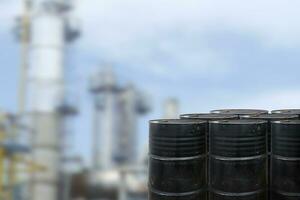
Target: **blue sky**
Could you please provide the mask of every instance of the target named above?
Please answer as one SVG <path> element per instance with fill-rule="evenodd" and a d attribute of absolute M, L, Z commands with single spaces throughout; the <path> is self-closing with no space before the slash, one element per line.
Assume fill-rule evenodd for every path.
<path fill-rule="evenodd" d="M 102 62 L 108 62 L 113 63 L 121 83 L 133 82 L 141 89 L 151 95 L 153 106 L 153 112 L 141 119 L 139 124 L 141 146 L 146 140 L 148 119 L 160 117 L 163 100 L 168 97 L 176 97 L 180 100 L 181 112 L 203 112 L 218 108 L 232 107 L 263 108 L 270 109 L 300 107 L 300 91 L 299 87 L 300 59 L 300 14 L 298 10 L 300 4 L 299 0 L 267 0 L 263 1 L 255 0 L 248 1 L 230 0 L 225 1 L 211 0 L 156 0 L 152 1 L 140 0 L 120 0 L 98 1 L 88 0 L 82 1 L 76 0 L 74 4 L 76 9 L 72 14 L 78 21 L 82 30 L 82 37 L 68 49 L 68 68 L 71 75 L 70 81 L 79 98 L 78 105 L 81 111 L 72 128 L 74 135 L 73 153 L 83 154 L 87 161 L 90 152 L 91 118 L 91 100 L 87 90 L 87 80 L 90 74 L 99 69 Z M 19 50 L 18 44 L 11 34 L 15 17 L 20 11 L 20 1 L 0 0 L 0 12 L 0 62 L 3 68 L 0 83 L 0 90 L 5 91 L 0 94 L 0 108 L 9 111 L 15 111 Z"/>

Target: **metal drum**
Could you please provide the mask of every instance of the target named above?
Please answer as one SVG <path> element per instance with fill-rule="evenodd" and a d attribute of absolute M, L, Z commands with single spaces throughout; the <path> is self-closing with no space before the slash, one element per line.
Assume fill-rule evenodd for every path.
<path fill-rule="evenodd" d="M 276 121 L 272 123 L 272 145 L 271 168 L 271 180 L 272 200 L 300 200 L 300 135 L 300 120 L 284 120 L 282 121 Z"/>
<path fill-rule="evenodd" d="M 192 114 L 184 114 L 180 115 L 180 118 L 183 119 L 188 119 L 203 120 L 207 122 L 207 146 L 209 152 L 209 121 L 220 120 L 226 120 L 237 119 L 240 117 L 237 115 L 226 114 L 222 114 L 204 113 L 196 113 Z"/>
<path fill-rule="evenodd" d="M 250 109 L 222 109 L 218 110 L 212 110 L 211 113 L 220 114 L 231 114 L 240 116 L 247 115 L 253 115 L 266 114 L 269 112 L 266 110 Z"/>
<path fill-rule="evenodd" d="M 210 186 L 209 187 L 211 200 L 266 200 L 267 196 L 267 147 L 266 140 L 267 122 L 260 120 L 225 120 L 221 121 L 210 121 L 210 138 L 209 173 Z"/>
<path fill-rule="evenodd" d="M 207 134 L 206 132 L 207 140 L 207 150 L 209 153 L 209 122 L 215 120 L 225 120 L 238 119 L 239 117 L 238 115 L 222 114 L 204 113 L 195 113 L 191 114 L 184 114 L 180 115 L 180 118 L 183 119 L 187 119 L 202 120 L 206 121 L 206 128 Z M 209 195 L 207 191 L 207 196 Z M 208 171 L 207 171 L 208 173 L 210 172 Z M 208 161 L 208 158 L 207 159 Z M 209 180 L 208 181 L 209 183 Z"/>
<path fill-rule="evenodd" d="M 297 115 L 287 114 L 280 114 L 272 113 L 274 114 L 269 114 L 251 115 L 247 115 L 241 116 L 241 119 L 249 119 L 264 120 L 268 122 L 267 130 L 268 134 L 268 151 L 270 154 L 271 150 L 271 123 L 272 121 L 296 119 L 299 117 Z"/>
<path fill-rule="evenodd" d="M 283 114 L 278 114 L 274 113 L 272 114 L 268 114 L 254 115 L 256 116 L 250 115 L 245 115 L 240 117 L 243 119 L 249 119 L 266 120 L 268 123 L 267 129 L 268 143 L 268 183 L 270 183 L 270 177 L 271 177 L 270 173 L 270 169 L 271 151 L 271 122 L 274 121 L 289 119 L 297 119 L 298 117 L 297 115 Z M 268 184 L 268 189 L 270 192 L 270 184 Z M 269 196 L 270 198 L 270 193 Z"/>
<path fill-rule="evenodd" d="M 149 150 L 149 199 L 152 200 L 206 200 L 207 180 L 206 147 L 206 122 L 197 120 L 156 120 L 150 121 Z"/>
<path fill-rule="evenodd" d="M 298 115 L 299 119 L 300 117 L 300 109 L 283 109 L 279 110 L 274 110 L 270 112 L 272 113 L 281 114 L 285 114 Z"/>

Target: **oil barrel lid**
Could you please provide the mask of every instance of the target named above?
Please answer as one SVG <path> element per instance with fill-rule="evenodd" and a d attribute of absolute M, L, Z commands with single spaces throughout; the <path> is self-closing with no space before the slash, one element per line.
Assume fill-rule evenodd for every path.
<path fill-rule="evenodd" d="M 270 113 L 272 114 L 267 114 L 251 115 L 244 115 L 240 117 L 243 119 L 253 119 L 270 120 L 276 120 L 293 119 L 297 119 L 298 117 L 298 115 L 288 114 L 274 113 Z"/>
<path fill-rule="evenodd" d="M 236 125 L 245 125 L 260 124 L 264 124 L 268 122 L 264 120 L 249 119 L 243 120 L 237 119 L 239 120 L 220 120 L 210 121 L 211 124 L 219 124 Z"/>
<path fill-rule="evenodd" d="M 192 113 L 188 114 L 184 114 L 180 115 L 180 118 L 183 119 L 192 119 L 209 120 L 213 120 L 230 119 L 234 119 L 238 118 L 238 115 L 226 114 L 207 113 Z"/>
<path fill-rule="evenodd" d="M 231 114 L 242 115 L 246 115 L 263 114 L 267 114 L 268 112 L 267 110 L 253 109 L 221 109 L 217 110 L 212 110 L 211 113 L 220 114 Z"/>
<path fill-rule="evenodd" d="M 277 120 L 272 122 L 272 123 L 277 124 L 293 125 L 300 125 L 300 120 L 296 120 L 292 119 L 294 120 Z"/>
<path fill-rule="evenodd" d="M 200 155 L 205 154 L 206 148 L 206 132 L 207 122 L 199 120 L 192 120 L 170 119 L 162 119 L 160 120 L 154 120 L 150 121 L 149 142 L 149 151 L 151 155 L 163 157 L 187 157 L 196 156 Z"/>
<path fill-rule="evenodd" d="M 286 114 L 291 114 L 300 115 L 300 109 L 281 109 L 279 110 L 275 110 L 271 111 L 271 113 L 275 113 Z"/>
<path fill-rule="evenodd" d="M 171 125 L 176 125 L 193 124 L 199 124 L 206 123 L 206 122 L 202 120 L 192 119 L 157 119 L 155 120 L 150 120 L 149 122 L 150 124 L 154 124 Z"/>

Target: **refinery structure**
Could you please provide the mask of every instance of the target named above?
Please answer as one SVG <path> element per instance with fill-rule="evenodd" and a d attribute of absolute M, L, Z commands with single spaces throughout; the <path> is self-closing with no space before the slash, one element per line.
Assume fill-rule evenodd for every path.
<path fill-rule="evenodd" d="M 74 104 L 70 95 L 68 82 L 66 77 L 68 73 L 65 52 L 68 45 L 80 36 L 80 31 L 70 16 L 73 8 L 72 1 L 64 0 L 25 0 L 23 12 L 18 18 L 16 31 L 22 51 L 18 93 L 18 112 L 14 114 L 6 113 L 0 110 L 0 199 L 9 200 L 141 200 L 147 199 L 147 150 L 141 154 L 138 150 L 138 131 L 137 126 L 139 117 L 148 113 L 151 107 L 147 96 L 133 84 L 120 84 L 112 66 L 101 66 L 99 72 L 90 77 L 88 92 L 91 98 L 90 104 L 93 109 L 93 113 L 91 117 L 92 135 L 91 155 L 92 165 L 87 169 L 74 172 L 69 170 L 66 163 L 73 158 L 68 157 L 65 146 L 67 138 L 68 118 L 81 113 Z M 165 115 L 171 117 L 177 115 L 177 100 L 170 99 L 165 102 Z"/>

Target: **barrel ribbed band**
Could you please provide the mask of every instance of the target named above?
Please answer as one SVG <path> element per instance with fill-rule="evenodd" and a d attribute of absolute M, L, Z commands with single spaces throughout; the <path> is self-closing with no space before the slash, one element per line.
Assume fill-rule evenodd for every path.
<path fill-rule="evenodd" d="M 203 158 L 207 157 L 207 155 L 206 154 L 202 154 L 197 156 L 185 157 L 163 157 L 149 154 L 149 158 L 157 160 L 166 161 L 177 161 L 192 160 Z"/>
<path fill-rule="evenodd" d="M 272 158 L 274 159 L 274 158 L 278 160 L 293 161 L 300 161 L 300 157 L 288 157 L 277 155 L 272 154 Z"/>
<path fill-rule="evenodd" d="M 285 192 L 280 190 L 276 190 L 275 192 L 273 189 L 273 192 L 284 196 L 295 197 L 296 197 L 300 198 L 300 193 Z"/>
<path fill-rule="evenodd" d="M 237 161 L 252 160 L 263 158 L 267 158 L 267 154 L 260 155 L 256 156 L 242 157 L 226 157 L 214 155 L 210 154 L 209 157 L 212 158 L 217 159 L 215 160 L 231 161 Z"/>
<path fill-rule="evenodd" d="M 169 196 L 176 197 L 185 196 L 201 193 L 206 191 L 206 188 L 204 188 L 197 190 L 189 192 L 179 193 L 173 193 L 165 192 L 154 189 L 150 186 L 148 186 L 149 190 L 154 193 L 157 194 L 161 195 L 162 196 Z"/>
<path fill-rule="evenodd" d="M 259 194 L 267 191 L 265 190 L 258 190 L 249 192 L 237 193 L 226 192 L 217 190 L 211 188 L 210 191 L 211 192 L 216 194 L 225 196 L 240 197 L 254 195 Z"/>

